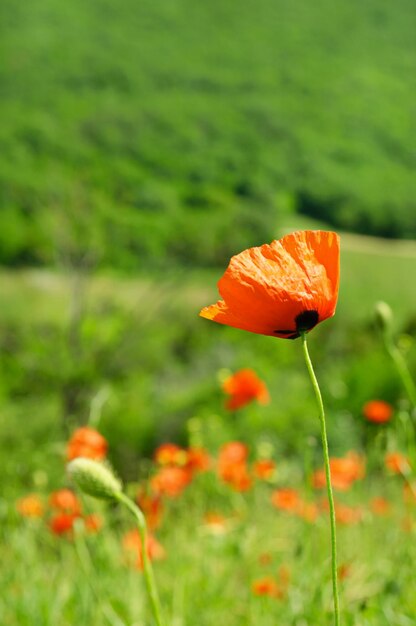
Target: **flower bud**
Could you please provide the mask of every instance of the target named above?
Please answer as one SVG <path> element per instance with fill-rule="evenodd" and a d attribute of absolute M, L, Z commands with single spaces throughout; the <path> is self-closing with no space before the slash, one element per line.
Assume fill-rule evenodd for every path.
<path fill-rule="evenodd" d="M 108 465 L 86 458 L 79 458 L 73 460 L 67 466 L 68 473 L 74 482 L 82 491 L 91 496 L 100 499 L 116 499 L 118 495 L 122 492 L 122 483 L 114 474 Z"/>
<path fill-rule="evenodd" d="M 392 324 L 393 318 L 393 313 L 391 308 L 385 301 L 380 301 L 376 303 L 374 311 L 375 319 L 378 328 L 383 332 L 390 330 Z"/>

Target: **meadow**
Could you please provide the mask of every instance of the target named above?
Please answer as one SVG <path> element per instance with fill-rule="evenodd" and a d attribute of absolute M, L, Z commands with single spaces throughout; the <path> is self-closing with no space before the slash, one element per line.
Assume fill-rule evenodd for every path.
<path fill-rule="evenodd" d="M 33 0 L 25 3 L 3 0 L 0 9 L 0 119 L 0 560 L 0 625 L 10 626 L 208 626 L 334 626 L 330 567 L 337 569 L 341 603 L 341 626 L 413 626 L 416 622 L 414 585 L 416 480 L 415 406 L 416 338 L 416 275 L 415 92 L 415 1 L 244 0 L 237 5 L 228 0 L 92 1 Z M 216 285 L 233 254 L 301 229 L 338 231 L 341 237 L 341 283 L 336 314 L 309 333 L 309 348 L 324 397 L 336 509 L 327 501 L 317 405 L 302 352 L 313 315 L 332 312 L 335 300 L 333 247 L 304 271 L 309 281 L 320 283 L 311 304 L 298 310 L 280 330 L 300 330 L 301 338 L 288 341 L 212 323 L 198 316 L 200 309 L 218 300 Z M 118 491 L 103 503 L 82 493 L 74 468 L 81 456 L 110 464 L 145 517 L 151 533 L 144 551 L 134 521 Z M 147 594 L 147 554 L 153 565 L 166 623 L 155 620 Z M 338 524 L 338 565 L 330 555 L 331 518 Z M 292 266 L 286 280 L 303 284 L 303 260 Z M 264 302 L 243 302 L 262 326 Z M 232 298 L 241 293 L 243 281 L 236 283 Z"/>
<path fill-rule="evenodd" d="M 1 622 L 13 626 L 29 624 L 152 624 L 140 571 L 129 563 L 122 537 L 135 526 L 124 511 L 84 497 L 83 510 L 101 515 L 103 527 L 95 534 L 86 530 L 81 518 L 71 532 L 50 532 L 54 511 L 49 494 L 71 485 L 65 473 L 66 442 L 80 422 L 94 425 L 109 443 L 108 456 L 133 499 L 158 471 L 153 456 L 158 446 L 169 441 L 181 446 L 203 446 L 212 459 L 209 471 L 199 473 L 178 497 L 163 497 L 164 513 L 156 534 L 166 556 L 154 565 L 170 625 L 210 625 L 227 616 L 229 625 L 262 624 L 308 625 L 332 623 L 328 551 L 328 527 L 322 492 L 313 489 L 313 473 L 322 466 L 316 410 L 297 342 L 275 340 L 212 324 L 196 316 L 201 306 L 215 300 L 215 283 L 222 270 L 204 270 L 128 278 L 113 274 L 78 276 L 37 269 L 1 272 L 4 305 L 1 312 L 2 410 L 0 442 L 4 454 L 1 478 L 2 560 L 9 565 L 2 570 Z M 403 501 L 403 488 L 410 478 L 385 469 L 384 454 L 395 449 L 414 455 L 406 396 L 374 324 L 374 303 L 382 297 L 394 310 L 394 334 L 412 370 L 415 362 L 414 331 L 415 293 L 406 286 L 416 262 L 414 245 L 397 243 L 386 250 L 385 242 L 346 235 L 341 264 L 342 278 L 337 315 L 311 333 L 310 345 L 326 399 L 331 455 L 342 459 L 351 449 L 366 458 L 367 474 L 347 491 L 338 493 L 341 590 L 344 625 L 413 624 L 416 613 L 412 580 L 414 513 L 411 495 Z M 249 366 L 266 382 L 272 401 L 266 406 L 254 403 L 230 414 L 225 408 L 222 382 L 228 374 Z M 241 441 L 248 449 L 252 487 L 241 491 L 221 480 L 215 467 L 222 446 L 231 441 Z M 271 504 L 273 491 L 294 488 L 313 509 L 312 517 Z M 395 406 L 391 423 L 379 426 L 365 422 L 362 405 L 375 397 Z M 31 492 L 39 495 L 44 511 L 41 517 L 25 518 L 17 510 L 19 500 Z M 275 461 L 277 470 L 265 479 L 254 478 L 254 462 L 266 458 Z"/>

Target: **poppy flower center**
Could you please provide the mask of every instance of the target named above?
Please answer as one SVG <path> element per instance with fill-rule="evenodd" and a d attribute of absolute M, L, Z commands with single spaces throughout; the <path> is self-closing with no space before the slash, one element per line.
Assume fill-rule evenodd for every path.
<path fill-rule="evenodd" d="M 286 336 L 289 339 L 294 339 L 299 338 L 301 333 L 311 330 L 319 321 L 319 313 L 315 310 L 307 310 L 297 315 L 295 319 L 296 329 L 286 330 L 281 330 L 281 329 L 274 331 L 278 334 Z"/>
<path fill-rule="evenodd" d="M 298 332 L 302 332 L 307 331 L 311 329 L 318 323 L 319 319 L 319 313 L 315 310 L 306 310 L 298 315 L 295 319 L 296 324 L 296 328 Z"/>

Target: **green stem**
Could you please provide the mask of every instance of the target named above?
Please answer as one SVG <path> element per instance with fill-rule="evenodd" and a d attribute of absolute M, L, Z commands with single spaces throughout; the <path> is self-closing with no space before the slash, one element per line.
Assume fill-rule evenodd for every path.
<path fill-rule="evenodd" d="M 125 505 L 135 517 L 137 524 L 141 540 L 143 567 L 143 571 L 147 590 L 150 600 L 155 621 L 158 626 L 166 626 L 162 617 L 161 608 L 152 566 L 147 551 L 147 525 L 143 514 L 133 501 L 128 498 L 124 493 L 119 493 L 117 496 L 117 500 Z"/>
<path fill-rule="evenodd" d="M 314 391 L 319 411 L 319 417 L 321 428 L 321 434 L 324 460 L 328 501 L 329 505 L 331 536 L 332 574 L 333 600 L 334 604 L 335 626 L 340 626 L 340 616 L 337 572 L 337 553 L 336 530 L 336 524 L 334 500 L 332 488 L 329 453 L 326 429 L 324 406 L 321 393 L 309 354 L 305 332 L 301 333 L 303 353 L 308 371 Z"/>
<path fill-rule="evenodd" d="M 416 387 L 409 370 L 406 362 L 402 354 L 391 338 L 385 335 L 384 338 L 386 349 L 391 358 L 401 379 L 406 392 L 411 403 L 413 410 L 416 409 Z"/>

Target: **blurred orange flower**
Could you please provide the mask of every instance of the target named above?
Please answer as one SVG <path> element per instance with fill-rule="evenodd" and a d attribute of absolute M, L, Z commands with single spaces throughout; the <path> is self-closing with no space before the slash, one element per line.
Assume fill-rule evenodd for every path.
<path fill-rule="evenodd" d="M 108 445 L 104 437 L 97 431 L 89 427 L 79 427 L 73 434 L 67 446 L 67 459 L 70 460 L 81 457 L 90 458 L 96 460 L 100 460 L 104 459 L 107 453 Z"/>
<path fill-rule="evenodd" d="M 37 494 L 30 494 L 16 501 L 16 508 L 19 513 L 24 517 L 28 517 L 37 518 L 42 517 L 43 513 L 43 506 L 42 502 L 40 498 Z"/>
<path fill-rule="evenodd" d="M 248 448 L 240 442 L 235 441 L 224 444 L 220 450 L 218 461 L 218 474 L 222 480 L 238 491 L 246 491 L 251 487 L 252 481 L 248 471 L 247 462 L 248 452 Z"/>
<path fill-rule="evenodd" d="M 51 507 L 60 511 L 70 514 L 79 515 L 81 512 L 81 505 L 77 497 L 74 492 L 69 489 L 64 488 L 56 491 L 51 494 L 49 498 L 49 503 Z"/>
<path fill-rule="evenodd" d="M 137 529 L 126 532 L 122 540 L 123 548 L 129 557 L 133 557 L 133 562 L 138 569 L 143 569 L 143 560 L 142 543 L 140 535 Z M 148 535 L 146 545 L 147 556 L 151 560 L 160 560 L 166 557 L 166 553 L 163 547 L 156 539 L 153 535 Z"/>
<path fill-rule="evenodd" d="M 260 334 L 292 339 L 299 337 L 301 332 L 309 331 L 317 324 L 334 315 L 339 287 L 339 238 L 336 233 L 324 231 L 297 231 L 271 243 L 245 250 L 232 258 L 226 271 L 217 285 L 222 299 L 215 304 L 202 309 L 200 315 L 205 318 L 237 328 Z"/>
<path fill-rule="evenodd" d="M 186 450 L 173 443 L 164 443 L 159 446 L 155 451 L 154 456 L 154 460 L 158 465 L 167 466 L 183 466 L 186 464 L 188 457 Z"/>
<path fill-rule="evenodd" d="M 52 532 L 57 535 L 61 535 L 68 534 L 72 532 L 75 520 L 79 518 L 79 514 L 74 514 L 62 512 L 59 512 L 52 517 L 49 522 L 49 526 Z"/>
<path fill-rule="evenodd" d="M 253 370 L 248 369 L 242 369 L 227 378 L 223 383 L 222 387 L 224 392 L 230 396 L 226 402 L 226 408 L 230 410 L 235 410 L 243 407 L 254 400 L 256 400 L 261 404 L 267 404 L 270 399 L 269 393 L 264 382 L 261 381 Z"/>
<path fill-rule="evenodd" d="M 411 470 L 409 458 L 405 455 L 399 452 L 393 452 L 385 454 L 385 465 L 387 469 L 393 473 L 400 474 L 408 474 Z"/>
<path fill-rule="evenodd" d="M 208 453 L 204 448 L 198 447 L 192 447 L 187 449 L 187 457 L 186 468 L 193 473 L 206 471 L 210 468 L 211 464 L 211 459 Z"/>
<path fill-rule="evenodd" d="M 253 466 L 253 473 L 255 477 L 261 480 L 267 480 L 273 477 L 275 473 L 276 469 L 276 465 L 274 461 L 270 459 L 262 459 L 256 461 Z"/>
<path fill-rule="evenodd" d="M 362 511 L 360 507 L 354 507 L 339 503 L 335 503 L 335 514 L 336 520 L 339 524 L 346 525 L 350 525 L 358 523 L 362 518 Z M 326 501 L 323 507 L 327 510 L 329 509 Z"/>
<path fill-rule="evenodd" d="M 189 471 L 181 467 L 167 466 L 161 468 L 153 477 L 150 482 L 151 489 L 156 494 L 163 495 L 171 498 L 175 498 L 181 495 L 183 491 L 189 484 L 192 477 Z"/>
<path fill-rule="evenodd" d="M 365 461 L 360 455 L 353 451 L 349 451 L 345 457 L 332 457 L 330 460 L 330 465 L 332 484 L 333 488 L 342 491 L 348 490 L 354 482 L 363 478 L 365 474 Z M 320 469 L 315 472 L 313 476 L 313 486 L 318 489 L 326 487 L 326 477 L 324 469 Z"/>
<path fill-rule="evenodd" d="M 140 490 L 136 497 L 136 501 L 139 507 L 145 516 L 148 527 L 150 530 L 154 530 L 160 526 L 164 508 L 160 493 L 156 494 L 147 494 L 145 490 Z"/>
<path fill-rule="evenodd" d="M 380 424 L 388 422 L 391 418 L 393 414 L 393 407 L 388 403 L 382 400 L 373 400 L 368 402 L 364 405 L 362 410 L 365 418 L 369 421 L 375 423 Z"/>
<path fill-rule="evenodd" d="M 284 594 L 283 591 L 273 577 L 267 576 L 253 581 L 252 586 L 252 591 L 254 595 L 261 596 L 267 596 L 275 598 L 282 598 Z"/>
<path fill-rule="evenodd" d="M 279 489 L 272 492 L 271 497 L 271 501 L 274 506 L 279 509 L 292 512 L 297 511 L 301 501 L 298 491 L 291 489 L 288 488 L 284 489 Z"/>

